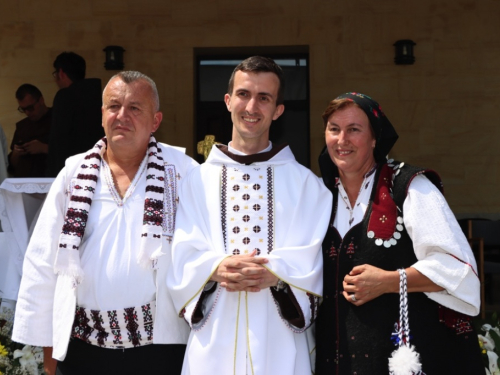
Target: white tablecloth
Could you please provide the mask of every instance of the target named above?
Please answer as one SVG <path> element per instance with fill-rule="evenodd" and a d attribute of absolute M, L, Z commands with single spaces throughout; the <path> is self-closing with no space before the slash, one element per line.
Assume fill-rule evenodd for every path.
<path fill-rule="evenodd" d="M 54 178 L 6 178 L 0 186 L 0 219 L 3 232 L 0 232 L 0 297 L 16 301 L 22 273 L 22 264 L 31 233 L 46 195 L 49 190 Z"/>

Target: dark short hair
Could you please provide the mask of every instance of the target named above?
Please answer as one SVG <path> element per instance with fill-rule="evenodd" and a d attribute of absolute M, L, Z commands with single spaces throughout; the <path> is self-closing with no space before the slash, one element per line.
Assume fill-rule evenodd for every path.
<path fill-rule="evenodd" d="M 256 73 L 263 72 L 270 72 L 276 74 L 279 80 L 279 84 L 277 101 L 277 105 L 283 104 L 284 100 L 284 84 L 285 86 L 283 69 L 270 58 L 259 56 L 253 56 L 246 59 L 236 66 L 230 78 L 228 86 L 228 94 L 231 95 L 233 91 L 234 82 L 234 78 L 237 71 L 250 72 Z"/>
<path fill-rule="evenodd" d="M 122 71 L 109 78 L 108 85 L 114 78 L 119 78 L 127 84 L 129 84 L 137 80 L 142 80 L 146 82 L 150 86 L 155 107 L 155 111 L 159 111 L 160 107 L 158 91 L 155 82 L 151 78 L 144 74 L 140 72 L 136 71 Z M 104 91 L 107 89 L 105 88 L 103 92 L 104 97 Z M 104 98 L 103 101 L 104 103 Z"/>
<path fill-rule="evenodd" d="M 35 100 L 39 100 L 42 96 L 42 94 L 40 90 L 35 86 L 31 84 L 25 83 L 20 86 L 16 91 L 15 95 L 16 99 L 20 101 L 24 99 L 27 94 L 31 95 Z"/>
<path fill-rule="evenodd" d="M 63 52 L 57 56 L 53 64 L 54 67 L 58 72 L 61 68 L 73 83 L 84 79 L 86 72 L 86 63 L 83 57 L 73 52 Z"/>

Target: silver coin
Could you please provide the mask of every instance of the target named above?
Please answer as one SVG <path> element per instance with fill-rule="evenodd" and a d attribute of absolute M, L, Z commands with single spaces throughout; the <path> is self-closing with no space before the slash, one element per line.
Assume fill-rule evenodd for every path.
<path fill-rule="evenodd" d="M 399 224 L 397 225 L 396 226 L 397 230 L 399 231 L 403 231 L 404 228 L 403 225 Z"/>
<path fill-rule="evenodd" d="M 394 158 L 393 160 L 392 158 L 388 160 L 387 163 L 393 163 L 394 162 Z"/>
<path fill-rule="evenodd" d="M 399 240 L 401 237 L 401 233 L 397 232 L 396 231 L 393 235 L 393 237 L 397 240 Z"/>
<path fill-rule="evenodd" d="M 403 162 L 401 162 L 399 166 L 399 168 L 401 168 L 406 164 Z"/>
<path fill-rule="evenodd" d="M 367 236 L 369 238 L 374 238 L 375 234 L 373 231 L 368 231 Z"/>
<path fill-rule="evenodd" d="M 400 169 L 398 169 L 395 173 L 396 176 L 400 173 Z"/>
<path fill-rule="evenodd" d="M 388 241 L 384 241 L 384 247 L 389 248 L 391 245 L 392 244 Z"/>
<path fill-rule="evenodd" d="M 375 243 L 377 246 L 381 246 L 383 244 L 383 240 L 381 239 L 376 239 Z"/>
<path fill-rule="evenodd" d="M 397 217 L 397 221 L 399 224 L 403 224 L 404 221 L 402 217 L 400 216 Z"/>
<path fill-rule="evenodd" d="M 396 239 L 392 238 L 388 241 L 393 245 L 393 246 L 397 244 L 397 243 Z"/>

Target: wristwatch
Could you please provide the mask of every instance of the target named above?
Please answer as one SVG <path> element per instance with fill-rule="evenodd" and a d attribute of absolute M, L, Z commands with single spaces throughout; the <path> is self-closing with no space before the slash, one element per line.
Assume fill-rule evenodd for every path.
<path fill-rule="evenodd" d="M 279 291 L 284 290 L 287 286 L 287 285 L 283 280 L 279 279 L 277 285 L 272 287 L 277 291 Z"/>

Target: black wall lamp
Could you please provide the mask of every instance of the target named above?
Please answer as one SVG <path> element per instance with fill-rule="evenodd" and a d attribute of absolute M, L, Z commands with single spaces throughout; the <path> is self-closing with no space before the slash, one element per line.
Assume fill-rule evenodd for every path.
<path fill-rule="evenodd" d="M 394 43 L 395 49 L 395 59 L 394 57 L 395 64 L 412 64 L 415 62 L 415 58 L 413 54 L 413 47 L 417 44 L 411 40 L 399 40 Z"/>
<path fill-rule="evenodd" d="M 123 53 L 125 50 L 120 46 L 108 46 L 103 49 L 106 55 L 106 60 L 104 66 L 106 70 L 123 70 L 124 66 L 123 57 Z"/>

